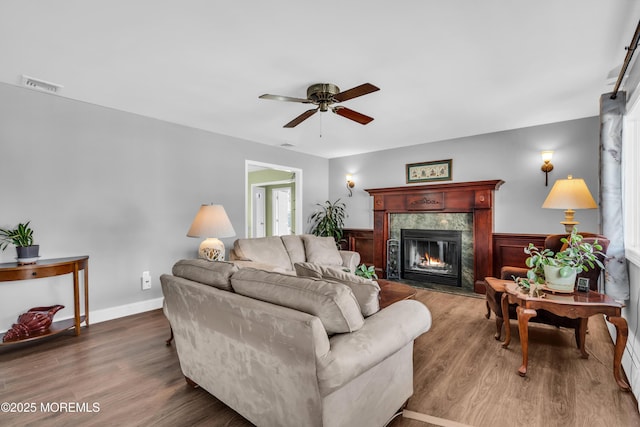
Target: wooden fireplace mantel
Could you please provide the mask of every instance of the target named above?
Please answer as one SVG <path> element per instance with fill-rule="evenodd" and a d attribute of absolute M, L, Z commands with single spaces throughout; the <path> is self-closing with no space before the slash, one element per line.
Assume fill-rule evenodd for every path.
<path fill-rule="evenodd" d="M 389 237 L 389 214 L 398 213 L 438 212 L 443 213 L 473 213 L 474 280 L 474 291 L 479 292 L 484 292 L 483 279 L 492 275 L 493 251 L 492 237 L 493 231 L 493 215 L 494 193 L 505 182 L 501 180 L 429 184 L 364 190 L 374 197 L 373 209 L 374 213 L 374 263 L 379 276 L 384 277 L 387 262 L 386 255 L 386 242 Z"/>

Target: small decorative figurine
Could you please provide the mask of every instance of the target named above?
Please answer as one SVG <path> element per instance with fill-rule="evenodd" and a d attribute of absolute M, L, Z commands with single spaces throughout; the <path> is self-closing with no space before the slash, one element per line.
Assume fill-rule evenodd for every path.
<path fill-rule="evenodd" d="M 54 314 L 65 307 L 62 305 L 56 305 L 45 307 L 34 307 L 19 316 L 16 323 L 6 332 L 3 338 L 3 342 L 17 341 L 29 338 L 47 331 L 52 323 Z"/>

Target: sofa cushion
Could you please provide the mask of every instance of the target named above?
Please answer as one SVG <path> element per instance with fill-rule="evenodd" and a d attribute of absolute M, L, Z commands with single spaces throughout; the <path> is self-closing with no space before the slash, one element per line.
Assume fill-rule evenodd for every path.
<path fill-rule="evenodd" d="M 231 275 L 238 271 L 238 267 L 229 262 L 219 261 L 210 261 L 203 259 L 185 259 L 175 263 L 172 269 L 172 275 L 194 281 L 225 290 L 232 290 L 230 279 Z"/>
<path fill-rule="evenodd" d="M 234 252 L 236 257 L 240 260 L 249 260 L 271 265 L 286 270 L 293 270 L 293 265 L 291 262 L 282 240 L 279 236 L 271 236 L 269 237 L 257 238 L 237 239 L 234 243 Z"/>
<path fill-rule="evenodd" d="M 380 288 L 377 282 L 356 275 L 339 267 L 325 266 L 306 262 L 308 263 L 297 263 L 294 265 L 297 276 L 320 278 L 327 280 L 335 281 L 343 284 L 349 286 L 357 300 L 363 316 L 367 317 L 379 311 L 379 296 Z"/>
<path fill-rule="evenodd" d="M 325 265 L 335 265 L 339 266 L 343 263 L 342 258 L 337 248 L 335 241 L 332 237 L 323 237 L 311 235 L 302 235 L 301 238 L 304 243 L 304 248 L 307 262 Z"/>
<path fill-rule="evenodd" d="M 304 244 L 302 240 L 300 235 L 284 235 L 280 236 L 291 261 L 291 264 L 295 264 L 297 262 L 304 262 L 306 259 Z"/>
<path fill-rule="evenodd" d="M 349 287 L 340 283 L 311 278 L 299 277 L 248 268 L 242 268 L 230 278 L 233 288 L 238 294 L 294 309 L 316 316 L 320 319 L 328 334 L 353 332 L 361 328 L 364 324 L 364 320 L 355 297 Z"/>

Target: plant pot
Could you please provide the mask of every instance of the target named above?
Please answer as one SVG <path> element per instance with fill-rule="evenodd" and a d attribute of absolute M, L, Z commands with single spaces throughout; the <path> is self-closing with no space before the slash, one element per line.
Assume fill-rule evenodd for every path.
<path fill-rule="evenodd" d="M 576 278 L 577 274 L 575 268 L 572 273 L 565 277 L 562 277 L 560 274 L 561 267 L 557 267 L 553 266 L 545 265 L 544 270 L 546 286 L 551 290 L 562 292 L 573 292 L 575 285 Z"/>
<path fill-rule="evenodd" d="M 23 247 L 19 246 L 16 247 L 18 262 L 21 263 L 35 263 L 39 253 L 39 245 L 34 245 L 30 246 Z"/>

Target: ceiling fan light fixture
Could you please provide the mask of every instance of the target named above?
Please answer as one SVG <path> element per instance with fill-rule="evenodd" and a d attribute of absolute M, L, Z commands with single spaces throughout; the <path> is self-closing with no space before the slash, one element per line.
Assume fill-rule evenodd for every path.
<path fill-rule="evenodd" d="M 341 92 L 338 86 L 330 83 L 317 83 L 308 87 L 306 99 L 277 95 L 265 94 L 258 97 L 264 99 L 303 103 L 312 103 L 318 107 L 304 112 L 282 127 L 289 128 L 293 128 L 319 111 L 324 113 L 330 109 L 336 114 L 366 126 L 373 118 L 341 106 L 332 106 L 333 104 L 338 103 L 374 92 L 379 90 L 379 88 L 369 83 L 362 84 L 358 86 L 345 91 Z"/>

